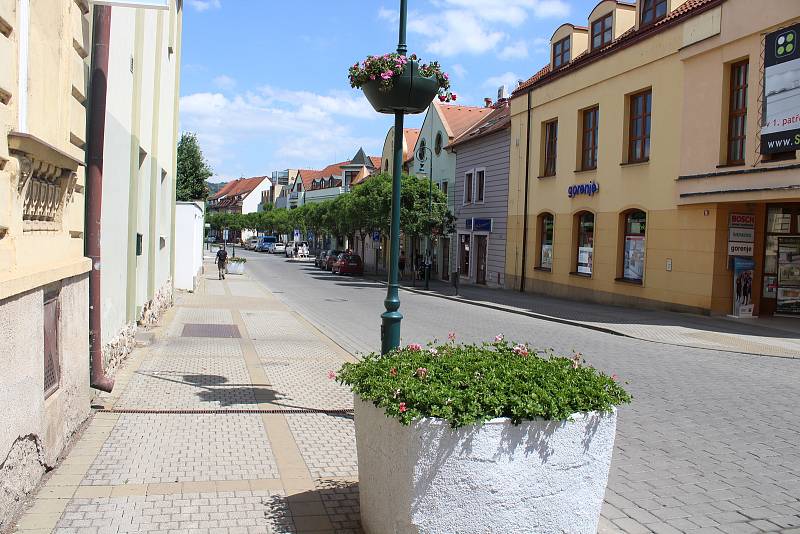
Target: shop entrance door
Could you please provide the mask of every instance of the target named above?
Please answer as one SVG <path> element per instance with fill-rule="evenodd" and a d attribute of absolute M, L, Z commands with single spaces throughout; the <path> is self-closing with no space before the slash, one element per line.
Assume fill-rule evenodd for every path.
<path fill-rule="evenodd" d="M 484 235 L 475 235 L 476 259 L 476 283 L 486 285 L 486 271 L 487 249 L 487 237 Z"/>
<path fill-rule="evenodd" d="M 777 302 L 776 313 L 782 315 L 791 315 L 800 316 L 800 236 L 787 236 L 778 238 L 778 259 Z"/>

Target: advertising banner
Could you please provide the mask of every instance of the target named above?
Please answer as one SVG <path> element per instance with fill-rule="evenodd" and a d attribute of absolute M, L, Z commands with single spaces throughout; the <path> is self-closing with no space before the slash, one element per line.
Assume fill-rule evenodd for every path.
<path fill-rule="evenodd" d="M 644 272 L 645 242 L 644 236 L 638 236 L 633 235 L 625 237 L 624 262 L 624 268 L 623 277 L 630 280 L 642 280 Z"/>
<path fill-rule="evenodd" d="M 733 315 L 737 317 L 752 317 L 753 311 L 752 290 L 754 275 L 755 263 L 752 259 L 737 257 L 734 260 L 734 304 Z"/>
<path fill-rule="evenodd" d="M 593 258 L 593 247 L 579 247 L 578 252 L 578 262 L 577 269 L 578 273 L 585 274 L 592 274 Z"/>
<path fill-rule="evenodd" d="M 800 23 L 769 34 L 765 37 L 764 73 L 764 118 L 761 133 L 761 154 L 770 154 L 791 151 L 800 149 L 800 47 Z"/>

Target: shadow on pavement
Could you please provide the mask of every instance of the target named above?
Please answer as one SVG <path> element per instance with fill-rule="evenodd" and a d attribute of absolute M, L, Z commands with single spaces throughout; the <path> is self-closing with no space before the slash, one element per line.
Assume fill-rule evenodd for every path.
<path fill-rule="evenodd" d="M 263 501 L 266 508 L 265 515 L 280 532 L 286 531 L 300 534 L 326 532 L 335 532 L 339 534 L 363 534 L 360 518 L 358 482 L 335 480 L 318 480 L 316 489 L 302 492 L 287 496 L 277 495 L 267 498 Z"/>

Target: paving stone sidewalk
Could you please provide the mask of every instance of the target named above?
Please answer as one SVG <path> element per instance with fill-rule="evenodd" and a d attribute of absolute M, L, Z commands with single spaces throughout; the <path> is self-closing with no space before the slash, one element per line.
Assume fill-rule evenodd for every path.
<path fill-rule="evenodd" d="M 152 346 L 137 349 L 117 375 L 115 391 L 96 400 L 102 407 L 64 460 L 47 479 L 14 529 L 20 533 L 107 534 L 126 532 L 191 533 L 360 533 L 356 460 L 351 393 L 326 377 L 328 373 L 352 358 L 246 274 L 220 281 L 206 274 L 196 294 L 180 294 L 159 328 Z M 212 264 L 207 264 L 207 273 L 217 274 Z"/>

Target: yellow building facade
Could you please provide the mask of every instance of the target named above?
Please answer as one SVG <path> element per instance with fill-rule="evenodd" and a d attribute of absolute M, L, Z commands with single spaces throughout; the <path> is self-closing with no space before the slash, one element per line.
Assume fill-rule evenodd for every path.
<path fill-rule="evenodd" d="M 754 17 L 758 7 L 745 0 L 639 0 L 635 6 L 604 0 L 590 13 L 585 26 L 568 24 L 557 29 L 551 41 L 551 64 L 515 90 L 511 103 L 512 129 L 506 281 L 509 287 L 575 299 L 708 313 L 731 313 L 734 289 L 732 263 L 728 254 L 729 214 L 754 211 L 741 208 L 747 196 L 723 207 L 705 194 L 682 198 L 680 194 L 698 186 L 685 176 L 718 170 L 726 125 L 720 123 L 730 93 L 724 74 L 729 57 L 749 53 L 753 63 L 751 87 L 758 87 L 761 33 L 800 14 L 800 5 L 782 1 Z M 748 124 L 755 132 L 760 125 L 758 113 L 752 113 Z M 753 174 L 741 176 L 739 186 L 760 180 Z M 756 100 L 758 91 L 752 90 L 748 98 Z"/>

